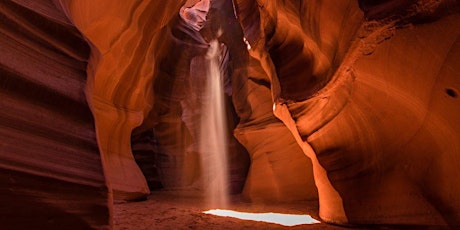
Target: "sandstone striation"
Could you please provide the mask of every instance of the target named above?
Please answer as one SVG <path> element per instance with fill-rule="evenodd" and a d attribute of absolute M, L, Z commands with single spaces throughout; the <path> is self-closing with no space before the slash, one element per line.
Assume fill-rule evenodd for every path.
<path fill-rule="evenodd" d="M 141 124 L 153 105 L 153 77 L 155 66 L 155 59 L 158 55 L 165 40 L 165 26 L 174 14 L 178 12 L 181 2 L 133 1 L 121 3 L 113 1 L 62 1 L 61 3 L 74 24 L 85 37 L 92 48 L 88 68 L 88 79 L 86 87 L 87 98 L 95 119 L 97 137 L 107 182 L 116 199 L 132 200 L 144 198 L 150 193 L 145 178 L 135 161 L 131 151 L 131 133 L 133 129 Z"/>
<path fill-rule="evenodd" d="M 238 1 L 241 22 L 251 47 L 250 55 L 260 61 L 263 68 L 260 72 L 271 79 L 275 115 L 282 120 L 295 136 L 298 143 L 312 160 L 320 204 L 320 215 L 325 221 L 341 224 L 459 225 L 460 201 L 455 197 L 460 187 L 452 178 L 459 176 L 458 164 L 459 142 L 457 107 L 458 71 L 458 47 L 459 25 L 458 3 L 451 1 L 406 1 L 403 5 L 400 1 L 359 2 L 366 15 L 362 18 L 357 1 L 343 1 L 339 4 L 331 1 L 318 1 L 313 3 L 269 1 Z M 258 9 L 258 16 L 248 9 Z"/>
<path fill-rule="evenodd" d="M 90 52 L 88 45 L 78 31 L 67 18 L 60 7 L 51 1 L 18 1 L 0 1 L 0 4 L 0 151 L 0 220 L 2 229 L 109 229 L 111 219 L 109 194 L 105 182 L 95 133 L 94 120 L 85 98 L 84 90 L 86 83 L 86 61 Z"/>
<path fill-rule="evenodd" d="M 460 6 L 457 0 L 354 0 L 276 1 L 272 0 L 170 1 L 12 0 L 0 2 L 0 105 L 0 183 L 0 200 L 5 208 L 0 210 L 0 221 L 13 229 L 40 227 L 50 229 L 110 228 L 113 199 L 129 201 L 146 199 L 152 189 L 197 191 L 203 189 L 200 160 L 204 156 L 198 145 L 201 120 L 205 117 L 201 108 L 208 98 L 203 94 L 206 83 L 206 55 L 211 40 L 218 39 L 224 57 L 220 67 L 225 79 L 225 89 L 230 175 L 228 186 L 247 201 L 265 202 L 319 199 L 319 216 L 328 223 L 347 225 L 449 226 L 454 228 L 460 225 L 460 185 L 457 181 L 460 174 L 460 105 L 459 56 Z"/>

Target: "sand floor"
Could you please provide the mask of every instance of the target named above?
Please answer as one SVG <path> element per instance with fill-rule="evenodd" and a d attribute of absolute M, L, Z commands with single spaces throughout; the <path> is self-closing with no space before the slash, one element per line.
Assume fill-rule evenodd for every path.
<path fill-rule="evenodd" d="M 242 220 L 229 217 L 222 217 L 201 213 L 212 208 L 205 205 L 203 199 L 196 195 L 188 193 L 178 192 L 154 191 L 146 201 L 123 203 L 116 203 L 114 206 L 114 230 L 168 229 L 254 229 L 349 229 L 324 223 L 301 225 L 290 227 L 275 224 L 256 221 Z M 267 212 L 290 214 L 307 214 L 318 220 L 318 205 L 316 201 L 304 201 L 292 203 L 273 204 L 258 204 L 242 202 L 238 195 L 233 195 L 231 199 L 228 209 L 239 211 L 260 213 Z"/>

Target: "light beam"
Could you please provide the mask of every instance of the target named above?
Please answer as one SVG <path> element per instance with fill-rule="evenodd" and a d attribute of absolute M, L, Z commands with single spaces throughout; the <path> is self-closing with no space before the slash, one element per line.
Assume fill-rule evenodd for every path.
<path fill-rule="evenodd" d="M 208 214 L 225 217 L 231 217 L 240 219 L 245 220 L 259 221 L 264 222 L 277 224 L 285 226 L 293 226 L 307 224 L 316 224 L 321 222 L 313 218 L 309 215 L 288 214 L 276 213 L 252 213 L 229 210 L 215 209 L 210 210 L 202 212 Z"/>

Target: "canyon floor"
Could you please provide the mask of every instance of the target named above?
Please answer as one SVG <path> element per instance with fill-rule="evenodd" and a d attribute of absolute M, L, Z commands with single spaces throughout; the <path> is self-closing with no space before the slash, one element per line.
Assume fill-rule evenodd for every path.
<path fill-rule="evenodd" d="M 283 226 L 278 224 L 268 223 L 257 221 L 245 220 L 229 217 L 222 217 L 202 213 L 212 208 L 208 207 L 201 197 L 194 194 L 174 191 L 154 191 L 145 201 L 122 203 L 124 202 L 116 202 L 114 206 L 114 230 L 170 229 L 254 229 L 344 229 L 348 228 L 322 223 L 297 225 L 292 227 Z M 276 213 L 309 215 L 315 219 L 320 220 L 318 216 L 318 205 L 317 201 L 305 201 L 286 203 L 251 203 L 243 202 L 238 194 L 230 197 L 230 203 L 227 209 L 242 212 L 263 213 L 267 213 L 271 212 Z"/>

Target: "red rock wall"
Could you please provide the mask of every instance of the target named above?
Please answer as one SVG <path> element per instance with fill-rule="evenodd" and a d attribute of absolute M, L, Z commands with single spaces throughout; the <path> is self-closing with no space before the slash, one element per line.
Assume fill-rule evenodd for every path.
<path fill-rule="evenodd" d="M 157 61 L 159 67 L 154 80 L 155 104 L 151 113 L 154 126 L 154 133 L 158 138 L 160 150 L 158 160 L 160 175 L 163 179 L 165 188 L 176 189 L 199 188 L 200 172 L 199 160 L 203 153 L 198 150 L 198 136 L 202 114 L 201 107 L 207 100 L 203 94 L 206 79 L 202 79 L 206 72 L 205 56 L 208 46 L 205 40 L 215 35 L 218 29 L 222 28 L 223 33 L 219 38 L 229 50 L 229 76 L 232 80 L 231 84 L 233 104 L 228 105 L 230 134 L 236 126 L 235 136 L 249 152 L 251 163 L 247 179 L 247 153 L 240 148 L 233 137 L 229 139 L 230 144 L 229 153 L 232 180 L 231 184 L 233 192 L 239 192 L 244 183 L 243 194 L 248 200 L 269 201 L 277 201 L 296 200 L 316 197 L 316 190 L 313 183 L 311 167 L 308 159 L 297 145 L 289 130 L 273 115 L 270 91 L 265 85 L 266 80 L 252 75 L 250 68 L 258 68 L 258 62 L 248 63 L 248 55 L 238 23 L 235 18 L 231 1 L 223 1 L 212 5 L 205 28 L 200 33 L 191 29 L 177 16 L 168 26 L 169 42 L 165 44 L 167 52 Z M 235 114 L 230 113 L 235 110 L 238 120 L 234 121 Z"/>
<path fill-rule="evenodd" d="M 0 175 L 0 223 L 2 229 L 88 229 L 92 228 L 107 229 L 110 224 L 109 197 L 103 174 L 100 155 L 97 147 L 93 117 L 87 104 L 84 92 L 86 81 L 86 62 L 90 50 L 83 38 L 65 15 L 60 7 L 51 1 L 17 1 L 0 1 Z"/>
<path fill-rule="evenodd" d="M 91 47 L 91 54 L 88 67 L 87 98 L 95 118 L 96 133 L 107 182 L 116 199 L 122 199 L 129 200 L 145 198 L 150 192 L 146 180 L 134 159 L 131 149 L 131 133 L 134 128 L 141 125 L 153 105 L 153 76 L 156 65 L 155 60 L 161 50 L 165 40 L 165 26 L 180 7 L 180 1 L 129 1 L 122 3 L 110 0 L 97 2 L 89 0 L 87 1 L 60 1 L 68 16 L 87 40 Z"/>
<path fill-rule="evenodd" d="M 320 215 L 325 221 L 344 224 L 380 224 L 445 225 L 456 226 L 460 224 L 460 200 L 453 194 L 458 194 L 460 188 L 455 178 L 459 176 L 460 135 L 458 109 L 458 66 L 459 7 L 456 1 L 359 1 L 341 1 L 339 5 L 336 1 L 301 2 L 293 1 L 238 1 L 241 22 L 245 34 L 252 47 L 250 55 L 260 61 L 263 68 L 259 72 L 268 76 L 271 81 L 275 115 L 287 125 L 304 151 L 312 160 L 320 204 Z M 252 9 L 258 9 L 256 16 Z M 366 14 L 361 17 L 361 9 Z"/>
<path fill-rule="evenodd" d="M 210 16 L 210 23 L 200 35 L 213 37 L 220 25 L 225 25 L 220 39 L 229 48 L 231 57 L 232 104 L 239 119 L 230 120 L 235 136 L 248 152 L 251 161 L 242 196 L 253 201 L 279 201 L 315 198 L 317 186 L 320 205 L 320 215 L 325 221 L 339 224 L 460 225 L 459 175 L 460 132 L 459 107 L 459 6 L 456 0 L 311 1 L 236 0 L 237 23 L 227 0 L 214 5 L 228 10 Z M 1 216 L 13 227 L 20 226 L 16 220 L 26 216 L 35 217 L 21 226 L 36 224 L 51 228 L 58 226 L 81 228 L 92 226 L 108 227 L 111 196 L 127 200 L 144 199 L 150 192 L 146 178 L 136 162 L 132 151 L 143 151 L 143 135 L 153 130 L 164 159 L 155 162 L 160 173 L 151 177 L 170 187 L 194 183 L 199 172 L 196 155 L 187 155 L 187 149 L 193 141 L 194 119 L 182 116 L 182 99 L 190 95 L 184 89 L 183 73 L 200 72 L 200 65 L 193 66 L 191 60 L 201 48 L 189 40 L 190 35 L 172 34 L 174 19 L 184 1 L 60 1 L 56 0 L 26 1 L 1 1 L 1 103 L 4 108 L 0 114 L 2 142 L 0 156 L 1 181 L 7 185 L 0 190 L 3 204 L 15 213 Z M 244 155 L 234 155 L 232 163 L 237 186 L 241 185 L 248 162 Z M 25 213 L 18 210 L 27 206 L 38 207 Z M 247 51 L 243 36 L 251 47 Z"/>

